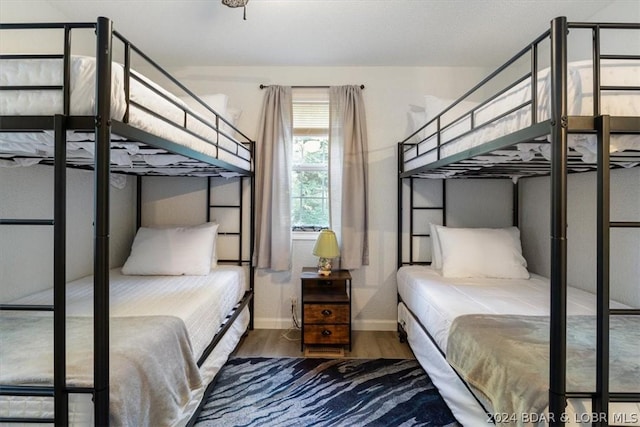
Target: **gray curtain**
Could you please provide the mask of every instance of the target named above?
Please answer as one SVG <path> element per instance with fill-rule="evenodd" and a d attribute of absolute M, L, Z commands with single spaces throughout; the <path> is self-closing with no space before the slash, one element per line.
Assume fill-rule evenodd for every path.
<path fill-rule="evenodd" d="M 272 85 L 266 89 L 256 145 L 256 214 L 255 249 L 253 263 L 254 267 L 280 271 L 291 270 L 291 219 L 290 184 L 292 141 L 292 104 L 290 87 Z"/>
<path fill-rule="evenodd" d="M 362 95 L 362 89 L 358 86 L 339 86 L 330 88 L 330 158 L 329 162 L 331 227 L 336 233 L 341 246 L 340 269 L 356 269 L 369 264 L 368 231 L 368 181 L 367 177 L 368 153 L 365 113 Z"/>

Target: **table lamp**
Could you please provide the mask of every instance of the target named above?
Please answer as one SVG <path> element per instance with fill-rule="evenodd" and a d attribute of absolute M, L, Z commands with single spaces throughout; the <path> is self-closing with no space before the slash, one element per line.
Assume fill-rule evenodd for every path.
<path fill-rule="evenodd" d="M 331 230 L 325 229 L 320 232 L 317 239 L 313 250 L 313 254 L 319 257 L 318 272 L 321 275 L 327 276 L 331 274 L 332 263 L 332 259 L 339 256 L 339 249 L 337 239 L 335 233 Z"/>

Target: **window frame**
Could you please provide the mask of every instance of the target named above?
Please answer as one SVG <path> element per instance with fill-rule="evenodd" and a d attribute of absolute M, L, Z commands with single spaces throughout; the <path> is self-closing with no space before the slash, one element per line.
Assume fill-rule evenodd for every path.
<path fill-rule="evenodd" d="M 313 225 L 297 226 L 292 224 L 292 237 L 297 240 L 311 240 L 316 238 L 320 230 L 325 229 L 330 227 L 329 162 L 329 155 L 330 151 L 329 144 L 330 127 L 329 112 L 329 92 L 328 88 L 319 89 L 315 88 L 313 90 L 293 88 L 292 107 L 293 112 L 292 125 L 293 151 L 296 138 L 313 137 L 327 141 L 326 163 L 294 163 L 292 151 L 292 160 L 291 173 L 298 172 L 303 172 L 326 171 L 327 177 L 325 191 L 326 197 L 322 198 L 327 208 L 327 225 Z M 300 126 L 296 127 L 296 104 L 310 106 L 314 104 L 323 104 L 319 116 L 315 117 L 307 111 L 302 111 L 302 121 L 308 126 Z M 292 190 L 291 195 L 291 215 L 293 219 L 294 200 L 298 201 L 303 197 L 297 197 L 294 199 Z M 318 122 L 317 118 L 326 123 L 326 127 L 318 127 Z M 314 228 L 312 230 L 304 229 L 304 227 Z M 306 109 L 313 111 L 313 107 Z"/>

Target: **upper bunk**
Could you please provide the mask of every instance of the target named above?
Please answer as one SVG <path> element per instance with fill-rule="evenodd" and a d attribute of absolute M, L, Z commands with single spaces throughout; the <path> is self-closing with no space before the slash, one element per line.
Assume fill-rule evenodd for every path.
<path fill-rule="evenodd" d="M 566 135 L 568 173 L 596 170 L 599 129 L 605 126 L 610 136 L 610 164 L 612 168 L 636 166 L 640 164 L 640 23 L 571 23 L 561 16 L 553 20 L 550 28 L 475 86 L 398 144 L 399 177 L 454 178 L 508 177 L 513 179 L 549 174 L 555 144 Z M 610 116 L 604 125 L 599 116 Z M 557 28 L 568 28 L 567 34 Z"/>
<path fill-rule="evenodd" d="M 223 107 L 212 108 L 121 34 L 113 29 L 112 21 L 100 17 L 95 23 L 70 23 L 0 24 L 0 167 L 14 167 L 54 163 L 56 138 L 66 146 L 66 166 L 93 170 L 101 134 L 107 123 L 108 133 L 102 138 L 109 142 L 109 168 L 111 172 L 139 175 L 212 176 L 252 176 L 254 168 L 253 155 L 254 145 L 250 138 L 236 128 Z M 100 49 L 100 33 L 109 49 Z M 102 115 L 111 117 L 109 121 L 100 123 Z"/>

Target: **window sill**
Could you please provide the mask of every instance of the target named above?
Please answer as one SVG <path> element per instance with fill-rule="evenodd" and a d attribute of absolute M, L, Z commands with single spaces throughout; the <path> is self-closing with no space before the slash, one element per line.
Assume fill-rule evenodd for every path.
<path fill-rule="evenodd" d="M 315 231 L 292 231 L 292 240 L 295 241 L 313 241 L 317 240 L 317 239 L 319 232 Z"/>

